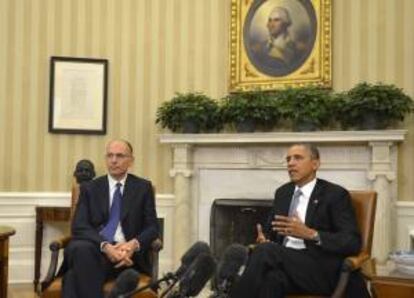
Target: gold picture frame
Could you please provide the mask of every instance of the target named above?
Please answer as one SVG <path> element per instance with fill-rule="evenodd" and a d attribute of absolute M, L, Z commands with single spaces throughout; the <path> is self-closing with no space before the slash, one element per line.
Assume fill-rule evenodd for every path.
<path fill-rule="evenodd" d="M 265 90 L 279 89 L 290 86 L 319 85 L 317 86 L 331 87 L 332 83 L 331 74 L 331 0 L 232 0 L 231 7 L 230 68 L 230 91 L 245 91 L 258 89 Z M 279 22 L 278 26 L 275 22 Z"/>

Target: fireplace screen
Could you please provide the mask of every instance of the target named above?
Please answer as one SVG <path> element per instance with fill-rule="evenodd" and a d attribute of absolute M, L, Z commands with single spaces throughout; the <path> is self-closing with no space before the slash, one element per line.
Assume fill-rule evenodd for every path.
<path fill-rule="evenodd" d="M 246 245 L 255 243 L 255 240 L 257 235 L 256 224 L 259 223 L 263 225 L 266 221 L 272 206 L 273 199 L 216 199 L 213 203 L 210 218 L 210 246 L 215 257 L 218 258 L 222 255 L 227 246 L 233 243 L 237 243 Z"/>

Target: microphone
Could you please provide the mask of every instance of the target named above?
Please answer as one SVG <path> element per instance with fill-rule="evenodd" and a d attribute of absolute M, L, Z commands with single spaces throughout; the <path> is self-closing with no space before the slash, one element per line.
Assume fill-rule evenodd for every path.
<path fill-rule="evenodd" d="M 244 270 L 248 259 L 248 250 L 245 246 L 238 244 L 231 244 L 225 251 L 218 265 L 218 267 L 214 281 L 214 294 L 211 295 L 210 298 L 223 298 L 228 297 L 231 289 L 235 281 L 240 277 Z"/>
<path fill-rule="evenodd" d="M 176 271 L 174 274 L 177 278 L 179 278 L 186 272 L 188 268 L 199 255 L 203 253 L 210 254 L 211 254 L 210 248 L 208 244 L 205 242 L 201 241 L 197 241 L 197 242 L 193 244 L 181 258 L 181 265 Z"/>
<path fill-rule="evenodd" d="M 197 296 L 214 273 L 216 267 L 216 263 L 213 257 L 210 253 L 201 253 L 194 261 L 190 266 L 187 271 L 180 280 L 179 291 L 173 294 L 168 297 L 175 298 L 182 298 L 193 297 Z"/>
<path fill-rule="evenodd" d="M 172 290 L 175 285 L 180 279 L 187 271 L 191 265 L 200 254 L 212 254 L 209 245 L 205 242 L 201 241 L 197 241 L 196 243 L 191 246 L 189 250 L 182 256 L 181 261 L 181 265 L 175 273 L 166 273 L 169 274 L 171 278 L 168 280 L 174 280 L 161 295 L 161 298 L 168 294 Z"/>
<path fill-rule="evenodd" d="M 110 292 L 107 298 L 117 298 L 123 294 L 131 291 L 135 289 L 139 280 L 139 274 L 136 270 L 132 269 L 127 269 L 123 271 L 122 271 L 115 281 L 115 284 L 113 288 Z"/>
<path fill-rule="evenodd" d="M 177 282 L 187 271 L 190 266 L 199 255 L 205 253 L 211 254 L 210 248 L 208 244 L 202 241 L 197 241 L 199 242 L 194 243 L 181 258 L 181 264 L 179 268 L 173 273 L 169 272 L 165 274 L 162 278 L 156 281 L 152 282 L 148 285 L 140 288 L 136 288 L 136 283 L 133 288 L 123 292 L 120 292 L 118 297 L 130 297 L 135 294 L 143 291 L 149 288 L 154 289 L 158 289 L 160 284 L 164 282 L 174 281 L 171 286 L 170 284 L 169 291 Z"/>

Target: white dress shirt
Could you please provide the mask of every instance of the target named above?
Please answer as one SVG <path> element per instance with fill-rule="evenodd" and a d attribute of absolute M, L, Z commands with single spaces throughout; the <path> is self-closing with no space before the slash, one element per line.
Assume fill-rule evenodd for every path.
<path fill-rule="evenodd" d="M 299 197 L 299 202 L 296 209 L 296 215 L 303 223 L 305 222 L 306 214 L 310 198 L 316 184 L 316 178 L 300 188 L 296 185 L 294 193 L 299 189 L 301 190 L 301 194 Z M 305 244 L 303 239 L 290 236 L 287 236 L 285 246 L 290 247 L 296 249 L 302 249 L 306 248 Z"/>

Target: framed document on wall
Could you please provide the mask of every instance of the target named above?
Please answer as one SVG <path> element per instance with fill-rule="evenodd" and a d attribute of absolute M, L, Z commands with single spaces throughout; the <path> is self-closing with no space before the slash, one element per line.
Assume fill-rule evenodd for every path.
<path fill-rule="evenodd" d="M 87 134 L 106 134 L 107 99 L 108 60 L 104 59 L 81 58 L 67 57 L 57 57 L 53 56 L 50 62 L 50 93 L 49 116 L 49 132 L 54 133 Z"/>
<path fill-rule="evenodd" d="M 288 86 L 301 86 L 309 84 L 331 87 L 331 0 L 232 0 L 230 39 L 230 91 L 241 91 L 257 89 L 276 89 Z"/>

